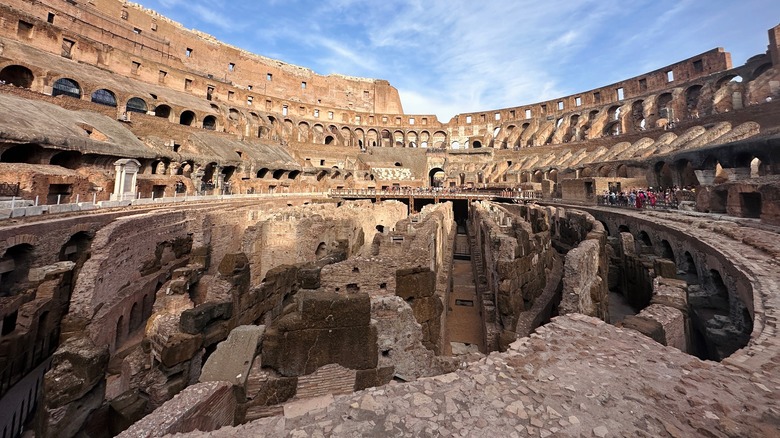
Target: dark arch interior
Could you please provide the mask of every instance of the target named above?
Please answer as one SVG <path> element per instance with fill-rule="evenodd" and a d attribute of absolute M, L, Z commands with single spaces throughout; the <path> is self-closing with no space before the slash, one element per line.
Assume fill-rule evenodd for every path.
<path fill-rule="evenodd" d="M 180 119 L 180 123 L 181 125 L 192 126 L 195 120 L 195 114 L 191 111 L 185 111 L 181 114 Z"/>
<path fill-rule="evenodd" d="M 146 102 L 142 99 L 137 97 L 134 97 L 127 101 L 126 110 L 127 112 L 146 113 L 147 111 L 147 106 Z"/>
<path fill-rule="evenodd" d="M 50 163 L 52 165 L 56 165 L 70 169 L 78 169 L 81 165 L 83 160 L 81 152 L 75 151 L 64 151 L 56 154 L 51 158 Z"/>
<path fill-rule="evenodd" d="M 171 107 L 167 105 L 158 105 L 155 109 L 155 115 L 156 117 L 165 118 L 169 118 L 171 114 Z"/>
<path fill-rule="evenodd" d="M 28 244 L 20 244 L 8 248 L 0 259 L 0 267 L 2 267 L 2 272 L 0 272 L 0 297 L 4 297 L 12 295 L 19 290 L 21 284 L 26 280 L 32 259 L 33 247 Z M 5 331 L 5 322 L 2 327 Z"/>
<path fill-rule="evenodd" d="M 0 70 L 0 80 L 18 87 L 25 88 L 31 88 L 34 76 L 31 70 L 25 67 L 17 65 L 11 65 Z"/>
<path fill-rule="evenodd" d="M 4 151 L 0 156 L 0 162 L 15 163 L 39 164 L 42 157 L 43 149 L 41 146 L 33 144 L 23 144 L 14 146 Z"/>
<path fill-rule="evenodd" d="M 216 117 L 212 115 L 211 115 L 204 117 L 203 124 L 203 128 L 209 130 L 216 130 Z"/>

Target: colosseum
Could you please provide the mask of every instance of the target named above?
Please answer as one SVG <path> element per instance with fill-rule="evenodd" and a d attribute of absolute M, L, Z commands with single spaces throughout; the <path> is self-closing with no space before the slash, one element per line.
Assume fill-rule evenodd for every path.
<path fill-rule="evenodd" d="M 431 114 L 405 114 L 398 91 L 386 80 L 321 74 L 233 47 L 133 3 L 119 0 L 6 0 L 0 6 L 0 422 L 3 437 L 152 437 L 181 433 L 196 437 L 292 436 L 775 437 L 780 434 L 780 341 L 777 333 L 780 286 L 780 24 L 768 31 L 768 50 L 735 67 L 720 47 L 623 81 L 544 102 L 456 115 L 446 124 Z"/>

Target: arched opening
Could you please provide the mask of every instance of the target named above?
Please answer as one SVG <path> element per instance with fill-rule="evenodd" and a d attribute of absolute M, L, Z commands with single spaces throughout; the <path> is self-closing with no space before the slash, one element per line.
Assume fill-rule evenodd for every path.
<path fill-rule="evenodd" d="M 129 332 L 134 332 L 141 325 L 142 321 L 141 311 L 137 303 L 133 303 L 130 313 Z"/>
<path fill-rule="evenodd" d="M 207 115 L 203 120 L 203 127 L 204 129 L 213 131 L 216 130 L 217 122 L 216 117 L 212 115 Z"/>
<path fill-rule="evenodd" d="M 258 170 L 256 175 L 258 179 L 259 178 L 265 178 L 269 171 L 269 169 L 267 168 L 263 168 L 259 170 Z"/>
<path fill-rule="evenodd" d="M 43 149 L 41 146 L 33 144 L 23 144 L 14 146 L 4 151 L 0 156 L 0 162 L 14 163 L 41 164 Z"/>
<path fill-rule="evenodd" d="M 617 119 L 606 124 L 604 127 L 602 134 L 606 136 L 616 136 L 622 134 L 620 129 L 621 123 Z"/>
<path fill-rule="evenodd" d="M 273 179 L 279 180 L 283 176 L 286 171 L 285 169 L 277 169 L 279 170 L 275 170 L 272 175 Z"/>
<path fill-rule="evenodd" d="M 126 112 L 131 112 L 145 114 L 147 111 L 147 103 L 142 99 L 138 97 L 134 97 L 129 99 L 126 105 Z M 160 106 L 157 110 L 159 111 Z"/>
<path fill-rule="evenodd" d="M 643 231 L 640 231 L 637 237 L 637 252 L 640 254 L 653 254 L 653 244 L 651 239 L 647 232 Z"/>
<path fill-rule="evenodd" d="M 681 268 L 685 273 L 685 277 L 684 280 L 689 284 L 698 284 L 698 273 L 696 265 L 693 257 L 690 252 L 686 251 L 684 254 L 684 262 Z"/>
<path fill-rule="evenodd" d="M 376 231 L 380 233 L 384 233 L 384 226 L 382 225 L 376 225 Z"/>
<path fill-rule="evenodd" d="M 656 114 L 658 114 L 658 117 L 671 121 L 674 117 L 673 111 L 671 107 L 672 95 L 671 93 L 664 93 L 659 95 L 656 102 Z"/>
<path fill-rule="evenodd" d="M 473 140 L 472 143 L 472 148 L 481 148 L 482 146 L 482 145 L 481 141 L 475 140 Z"/>
<path fill-rule="evenodd" d="M 442 187 L 446 178 L 446 175 L 443 169 L 438 167 L 430 170 L 429 173 L 429 183 L 430 187 Z"/>
<path fill-rule="evenodd" d="M 317 173 L 316 178 L 317 181 L 320 181 L 329 173 L 325 170 L 323 170 Z"/>
<path fill-rule="evenodd" d="M 182 113 L 179 120 L 179 124 L 188 126 L 192 126 L 195 121 L 195 114 L 193 111 L 187 110 L 183 112 Z"/>
<path fill-rule="evenodd" d="M 718 80 L 716 84 L 716 89 L 719 89 L 732 83 L 741 83 L 743 80 L 741 76 L 732 74 L 729 74 Z"/>
<path fill-rule="evenodd" d="M 288 175 L 288 179 L 293 180 L 294 180 L 299 176 L 301 172 L 297 170 L 292 170 Z"/>
<path fill-rule="evenodd" d="M 222 181 L 227 184 L 229 185 L 230 182 L 234 174 L 235 174 L 236 168 L 235 166 L 225 166 L 222 170 L 221 172 L 223 176 Z"/>
<path fill-rule="evenodd" d="M 661 162 L 656 163 L 654 167 L 656 179 L 659 188 L 670 188 L 675 185 L 674 180 L 674 176 L 670 166 L 666 163 L 661 161 Z"/>
<path fill-rule="evenodd" d="M 88 232 L 78 232 L 71 237 L 61 248 L 58 258 L 61 261 L 71 261 L 77 264 L 82 263 L 88 259 L 89 255 L 88 251 L 91 244 L 92 238 Z"/>
<path fill-rule="evenodd" d="M 98 104 L 112 107 L 116 107 L 117 103 L 115 95 L 112 91 L 105 89 L 99 89 L 92 93 L 91 97 L 91 101 Z"/>
<path fill-rule="evenodd" d="M 151 301 L 150 294 L 147 293 L 143 298 L 142 303 L 142 318 L 147 319 L 151 315 L 152 307 L 153 303 Z M 160 289 L 162 285 L 158 283 L 156 290 Z"/>
<path fill-rule="evenodd" d="M 320 242 L 317 247 L 315 253 L 315 258 L 320 259 L 327 255 L 327 248 L 325 243 L 324 242 Z"/>
<path fill-rule="evenodd" d="M 618 228 L 619 233 L 630 233 L 630 230 L 628 226 L 626 225 L 620 225 Z"/>
<path fill-rule="evenodd" d="M 333 143 L 334 139 L 334 137 L 330 135 L 329 135 L 325 137 L 324 142 L 325 145 L 329 145 Z"/>
<path fill-rule="evenodd" d="M 662 240 L 660 246 L 660 257 L 673 261 L 676 265 L 676 259 L 672 248 L 670 243 L 666 240 Z"/>
<path fill-rule="evenodd" d="M 28 244 L 20 244 L 8 248 L 0 259 L 0 297 L 4 297 L 14 295 L 22 289 L 22 285 L 26 282 L 32 260 L 33 247 Z M 5 323 L 3 328 L 5 331 Z"/>
<path fill-rule="evenodd" d="M 380 143 L 381 147 L 391 147 L 392 145 L 392 136 L 389 130 L 382 130 L 381 132 L 381 136 Z"/>
<path fill-rule="evenodd" d="M 120 345 L 124 337 L 123 328 L 123 317 L 124 316 L 120 315 L 117 321 L 115 329 L 115 349 L 117 349 Z"/>
<path fill-rule="evenodd" d="M 52 156 L 49 164 L 53 165 L 57 165 L 66 168 L 75 170 L 81 166 L 82 162 L 82 154 L 77 151 L 62 151 Z"/>
<path fill-rule="evenodd" d="M 79 84 L 74 80 L 67 78 L 61 78 L 56 81 L 53 85 L 52 96 L 54 97 L 62 95 L 79 99 L 81 96 L 81 90 Z"/>
<path fill-rule="evenodd" d="M 639 100 L 632 103 L 631 114 L 632 124 L 634 131 L 641 131 L 645 129 L 644 106 L 644 100 Z"/>
<path fill-rule="evenodd" d="M 719 271 L 714 269 L 709 271 L 710 277 L 710 285 L 712 293 L 713 302 L 712 303 L 712 307 L 723 311 L 728 312 L 729 306 L 729 294 L 728 289 Z"/>
<path fill-rule="evenodd" d="M 543 181 L 544 177 L 544 173 L 540 170 L 536 170 L 533 174 L 532 178 L 532 182 L 536 183 L 540 183 Z"/>
<path fill-rule="evenodd" d="M 698 179 L 695 173 L 695 170 L 691 162 L 685 159 L 681 159 L 676 162 L 675 166 L 679 174 L 679 182 L 682 187 L 695 187 L 699 185 Z"/>
<path fill-rule="evenodd" d="M 690 117 L 699 118 L 699 101 L 701 93 L 702 87 L 701 85 L 695 85 L 688 88 L 685 92 L 686 104 L 686 108 L 688 116 Z"/>
<path fill-rule="evenodd" d="M 34 79 L 34 76 L 31 70 L 23 66 L 17 65 L 10 65 L 0 70 L 0 81 L 5 81 L 5 83 L 18 87 L 30 89 Z"/>
<path fill-rule="evenodd" d="M 166 119 L 170 118 L 171 114 L 172 111 L 170 106 L 163 104 L 162 105 L 158 105 L 155 109 L 155 117 L 166 118 Z"/>

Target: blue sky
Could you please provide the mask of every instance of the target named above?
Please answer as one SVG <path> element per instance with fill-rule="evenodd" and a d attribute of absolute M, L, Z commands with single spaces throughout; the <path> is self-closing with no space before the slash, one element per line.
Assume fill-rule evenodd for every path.
<path fill-rule="evenodd" d="M 780 0 L 549 0 L 545 1 L 503 0 L 139 0 L 135 1 L 185 25 L 252 52 L 309 68 L 319 74 L 338 73 L 353 76 L 386 79 L 399 90 L 406 114 L 436 114 L 445 123 L 455 114 L 523 105 L 593 89 L 656 69 L 719 46 L 731 52 L 734 66 L 742 65 L 749 57 L 767 51 L 767 30 L 780 23 Z"/>

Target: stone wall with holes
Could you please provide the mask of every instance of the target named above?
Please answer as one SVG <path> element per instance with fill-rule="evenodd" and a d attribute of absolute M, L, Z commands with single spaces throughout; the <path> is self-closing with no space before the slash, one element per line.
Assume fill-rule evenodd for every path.
<path fill-rule="evenodd" d="M 319 290 L 340 293 L 357 293 L 370 295 L 372 318 L 377 322 L 380 366 L 394 366 L 397 374 L 407 379 L 436 374 L 453 365 L 437 356 L 449 351 L 444 304 L 448 298 L 451 273 L 452 247 L 455 232 L 452 209 L 449 203 L 425 206 L 421 212 L 396 223 L 395 229 L 385 228 L 384 232 L 375 232 L 371 245 L 367 250 L 342 262 L 322 268 Z"/>
<path fill-rule="evenodd" d="M 282 100 L 293 111 L 298 109 L 287 99 L 296 95 L 295 101 L 311 106 L 341 108 L 350 116 L 356 111 L 371 111 L 402 113 L 401 103 L 396 89 L 383 80 L 355 78 L 339 75 L 320 76 L 307 68 L 283 63 L 250 53 L 217 41 L 211 36 L 188 29 L 150 10 L 116 0 L 100 0 L 84 5 L 47 1 L 31 4 L 21 1 L 11 1 L 4 12 L 9 18 L 1 28 L 2 36 L 21 40 L 28 44 L 58 55 L 63 53 L 63 37 L 75 43 L 67 57 L 83 63 L 94 65 L 147 82 L 175 89 L 185 89 L 184 78 L 191 79 L 192 93 L 199 97 L 206 97 L 208 85 L 214 88 L 213 100 L 245 106 L 248 96 L 255 96 L 256 106 L 265 108 L 267 96 L 275 110 L 282 111 Z M 159 73 L 161 69 L 167 73 L 164 77 Z M 21 19 L 26 26 L 18 24 Z"/>
<path fill-rule="evenodd" d="M 532 320 L 549 318 L 553 306 L 561 299 L 553 294 L 546 294 L 549 279 L 552 292 L 556 291 L 559 278 L 550 275 L 553 269 L 554 249 L 551 241 L 548 212 L 541 208 L 531 208 L 524 206 L 486 202 L 472 204 L 470 220 L 478 250 L 482 253 L 489 297 L 481 297 L 482 301 L 494 301 L 494 314 L 485 316 L 485 323 L 494 319 L 495 329 L 486 332 L 496 332 L 496 336 L 488 336 L 488 350 L 504 349 L 518 337 L 526 336 L 535 326 L 525 327 L 519 322 L 528 318 Z M 530 316 L 525 313 L 535 314 Z"/>
<path fill-rule="evenodd" d="M 258 285 L 270 269 L 280 265 L 313 262 L 330 255 L 340 254 L 342 258 L 357 254 L 363 246 L 368 244 L 376 232 L 378 226 L 392 228 L 400 220 L 406 216 L 406 205 L 396 201 L 384 202 L 375 204 L 368 201 L 345 202 L 341 207 L 332 203 L 318 204 L 305 207 L 277 210 L 253 216 L 251 220 L 253 224 L 248 227 L 242 238 L 242 250 L 248 255 L 252 271 L 252 285 Z"/>

